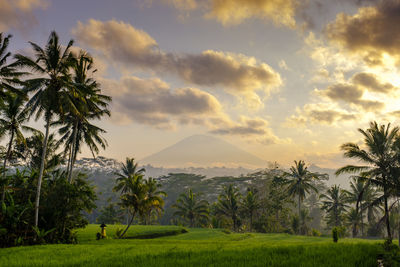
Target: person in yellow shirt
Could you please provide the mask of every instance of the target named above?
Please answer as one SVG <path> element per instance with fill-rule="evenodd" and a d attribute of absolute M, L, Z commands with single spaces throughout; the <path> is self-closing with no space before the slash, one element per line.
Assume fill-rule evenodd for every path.
<path fill-rule="evenodd" d="M 106 228 L 107 226 L 103 223 L 100 225 L 101 229 L 101 238 L 106 238 Z"/>

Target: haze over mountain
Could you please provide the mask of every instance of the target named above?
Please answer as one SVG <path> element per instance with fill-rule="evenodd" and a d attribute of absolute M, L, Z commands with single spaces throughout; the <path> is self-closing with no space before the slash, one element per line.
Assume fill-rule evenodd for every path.
<path fill-rule="evenodd" d="M 221 139 L 215 137 L 204 135 L 193 135 L 182 140 L 175 144 L 145 158 L 140 160 L 140 164 L 150 164 L 154 166 L 173 167 L 213 167 L 217 166 L 232 167 L 262 168 L 267 166 L 268 162 L 240 148 Z"/>

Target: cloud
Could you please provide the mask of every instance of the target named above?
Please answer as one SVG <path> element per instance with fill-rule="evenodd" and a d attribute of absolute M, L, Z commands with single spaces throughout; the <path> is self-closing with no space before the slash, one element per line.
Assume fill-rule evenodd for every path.
<path fill-rule="evenodd" d="M 214 130 L 211 132 L 215 134 L 226 135 L 239 135 L 243 136 L 256 135 L 262 135 L 266 133 L 266 129 L 268 125 L 268 122 L 260 118 L 252 118 L 252 119 L 242 116 L 240 119 L 240 123 L 225 125 L 225 127 L 222 127 Z"/>
<path fill-rule="evenodd" d="M 342 101 L 346 103 L 355 105 L 360 107 L 367 111 L 373 111 L 382 109 L 385 105 L 381 102 L 373 100 L 368 100 L 362 99 L 364 92 L 361 88 L 353 84 L 338 83 L 329 86 L 323 90 L 317 90 L 317 93 L 322 96 L 325 96 L 332 100 L 337 101 Z"/>
<path fill-rule="evenodd" d="M 211 133 L 221 135 L 241 136 L 242 137 L 248 138 L 248 140 L 255 141 L 262 144 L 266 145 L 277 144 L 289 143 L 292 141 L 289 139 L 281 139 L 276 136 L 273 132 L 269 125 L 268 121 L 258 117 L 254 118 L 250 118 L 245 116 L 241 116 L 238 122 L 229 121 L 225 121 L 221 123 L 217 128 L 210 131 Z"/>
<path fill-rule="evenodd" d="M 127 64 L 138 65 L 144 67 L 152 67 L 161 63 L 163 58 L 162 54 L 158 50 L 158 45 L 156 41 L 143 30 L 139 30 L 126 23 L 113 20 L 106 22 L 90 19 L 87 24 L 85 24 L 78 22 L 76 27 L 72 31 L 73 35 L 78 39 L 80 43 L 87 45 L 91 48 L 104 53 L 112 59 Z"/>
<path fill-rule="evenodd" d="M 214 87 L 221 86 L 227 92 L 234 95 L 243 97 L 258 106 L 262 106 L 262 102 L 256 91 L 259 91 L 268 96 L 282 84 L 281 76 L 267 64 L 262 62 L 258 62 L 255 58 L 239 54 L 208 50 L 198 54 L 167 53 L 160 50 L 156 41 L 145 32 L 123 22 L 112 20 L 105 22 L 92 19 L 85 24 L 79 22 L 72 32 L 79 42 L 105 55 L 110 60 L 116 60 L 130 67 L 137 67 L 163 74 L 167 73 L 176 75 L 189 84 L 201 86 Z"/>
<path fill-rule="evenodd" d="M 158 78 L 143 79 L 133 76 L 123 77 L 119 80 L 103 79 L 99 79 L 105 92 L 113 97 L 113 107 L 117 115 L 115 122 L 125 124 L 135 121 L 139 123 L 153 126 L 157 128 L 167 128 L 171 129 L 175 127 L 176 123 L 185 124 L 191 123 L 198 124 L 205 124 L 204 120 L 208 117 L 224 117 L 221 105 L 215 97 L 208 93 L 195 88 L 180 88 L 172 90 L 168 84 Z"/>
<path fill-rule="evenodd" d="M 0 0 L 0 32 L 8 31 L 10 28 L 25 31 L 33 25 L 37 24 L 37 20 L 33 12 L 36 9 L 46 9 L 49 3 L 45 0 Z"/>
<path fill-rule="evenodd" d="M 279 67 L 283 70 L 290 70 L 290 69 L 287 65 L 285 61 L 286 60 L 280 60 L 278 64 Z"/>
<path fill-rule="evenodd" d="M 376 6 L 362 7 L 358 9 L 358 13 L 354 15 L 350 15 L 342 13 L 338 14 L 334 22 L 327 25 L 325 29 L 326 36 L 333 42 L 338 44 L 342 47 L 349 51 L 362 55 L 365 61 L 371 65 L 379 65 L 384 64 L 384 57 L 385 53 L 394 57 L 400 60 L 400 31 L 397 29 L 400 22 L 400 0 L 386 0 L 379 2 Z"/>
<path fill-rule="evenodd" d="M 222 0 L 212 0 L 206 17 L 214 18 L 224 25 L 233 25 L 238 24 L 248 19 L 253 18 L 264 19 L 273 21 L 277 25 L 282 25 L 293 29 L 296 25 L 295 17 L 298 1 L 294 0 L 232 0 L 228 1 Z"/>
<path fill-rule="evenodd" d="M 371 91 L 381 93 L 389 93 L 397 89 L 396 87 L 389 83 L 384 83 L 380 81 L 379 80 L 378 76 L 372 73 L 356 73 L 352 78 L 353 83 L 363 87 L 368 90 Z"/>
<path fill-rule="evenodd" d="M 238 121 L 234 121 L 224 112 L 221 103 L 212 95 L 199 89 L 193 88 L 181 88 L 173 89 L 165 82 L 157 78 L 144 79 L 133 76 L 127 76 L 117 80 L 101 78 L 99 80 L 105 93 L 113 97 L 112 110 L 113 108 L 112 119 L 113 123 L 125 125 L 134 122 L 150 126 L 159 129 L 171 130 L 176 128 L 177 125 L 197 125 L 205 127 L 213 134 L 232 136 L 239 136 L 248 141 L 255 142 L 265 145 L 287 143 L 291 141 L 288 139 L 281 139 L 274 135 L 266 120 L 257 117 L 253 118 L 242 116 Z"/>
<path fill-rule="evenodd" d="M 347 111 L 339 108 L 332 104 L 326 104 L 328 103 L 320 104 L 314 104 L 307 104 L 301 109 L 298 108 L 296 111 L 297 114 L 289 117 L 286 122 L 286 125 L 292 127 L 297 127 L 298 125 L 313 124 L 320 124 L 331 125 L 339 122 L 355 120 L 357 118 L 356 114 Z"/>
<path fill-rule="evenodd" d="M 202 10 L 205 18 L 218 20 L 223 26 L 232 25 L 237 25 L 249 19 L 254 18 L 270 21 L 279 26 L 285 26 L 291 28 L 295 28 L 296 24 L 295 16 L 300 5 L 300 1 L 296 0 L 228 0 L 211 0 L 207 1 L 201 0 L 163 0 L 167 3 L 181 11 L 192 11 L 196 9 Z"/>
<path fill-rule="evenodd" d="M 355 74 L 346 82 L 338 82 L 333 84 L 322 90 L 315 90 L 315 93 L 320 96 L 328 98 L 333 101 L 342 102 L 360 107 L 366 111 L 377 111 L 382 109 L 386 106 L 384 103 L 375 99 L 365 99 L 364 95 L 375 93 L 388 97 L 395 94 L 398 88 L 387 82 L 382 82 L 376 74 L 365 72 L 360 72 Z"/>

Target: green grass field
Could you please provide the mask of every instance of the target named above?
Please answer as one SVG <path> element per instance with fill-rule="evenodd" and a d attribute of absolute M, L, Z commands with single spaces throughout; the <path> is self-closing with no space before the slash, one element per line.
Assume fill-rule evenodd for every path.
<path fill-rule="evenodd" d="M 331 238 L 295 236 L 284 234 L 238 234 L 234 233 L 228 234 L 218 229 L 188 229 L 189 233 L 177 234 L 183 228 L 175 226 L 132 226 L 128 233 L 128 237 L 142 237 L 154 234 L 161 235 L 165 234 L 170 235 L 151 239 L 112 239 L 118 226 L 108 226 L 107 231 L 108 239 L 96 241 L 94 236 L 100 229 L 98 225 L 89 225 L 86 229 L 78 231 L 79 245 L 43 245 L 0 249 L 0 266 L 134 266 L 227 266 L 231 267 L 236 266 L 377 266 L 376 257 L 383 250 L 377 241 L 354 239 L 340 239 L 338 244 L 333 243 Z"/>

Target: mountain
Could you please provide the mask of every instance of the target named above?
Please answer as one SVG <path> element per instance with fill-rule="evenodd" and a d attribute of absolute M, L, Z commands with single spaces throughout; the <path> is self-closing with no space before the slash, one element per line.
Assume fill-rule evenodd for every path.
<path fill-rule="evenodd" d="M 266 167 L 267 161 L 261 159 L 256 156 L 251 154 L 240 148 L 221 139 L 215 137 L 204 135 L 193 135 L 182 140 L 175 144 L 164 149 L 141 160 L 140 161 L 141 164 L 150 164 L 154 166 L 175 167 L 203 167 L 207 166 L 212 167 L 218 166 L 233 167 L 244 166 L 242 167 L 251 168 Z"/>

